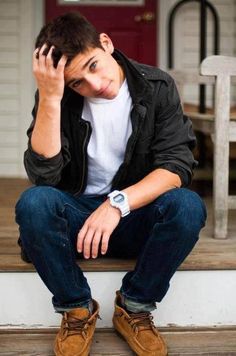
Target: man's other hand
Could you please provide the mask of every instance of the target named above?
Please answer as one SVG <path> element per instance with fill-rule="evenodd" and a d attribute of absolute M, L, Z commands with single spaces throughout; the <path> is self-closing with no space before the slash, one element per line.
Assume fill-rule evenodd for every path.
<path fill-rule="evenodd" d="M 101 243 L 101 253 L 104 254 L 107 252 L 109 240 L 112 233 L 118 224 L 121 218 L 121 214 L 119 210 L 111 206 L 108 200 L 107 200 L 98 207 L 89 217 L 85 222 L 78 235 L 77 244 L 77 248 L 78 252 L 83 252 L 84 258 L 88 259 L 89 257 L 96 258 L 98 255 L 98 250 Z"/>

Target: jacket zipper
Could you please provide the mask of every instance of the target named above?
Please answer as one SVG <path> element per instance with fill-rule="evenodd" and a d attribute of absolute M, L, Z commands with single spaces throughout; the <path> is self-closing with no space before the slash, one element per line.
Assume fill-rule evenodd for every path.
<path fill-rule="evenodd" d="M 78 194 L 81 193 L 84 184 L 84 180 L 86 171 L 86 163 L 87 153 L 85 151 L 85 147 L 87 146 L 89 133 L 89 125 L 86 121 L 86 132 L 85 137 L 83 143 L 82 152 L 83 162 L 82 171 L 82 175 L 81 184 L 79 190 L 74 194 Z"/>

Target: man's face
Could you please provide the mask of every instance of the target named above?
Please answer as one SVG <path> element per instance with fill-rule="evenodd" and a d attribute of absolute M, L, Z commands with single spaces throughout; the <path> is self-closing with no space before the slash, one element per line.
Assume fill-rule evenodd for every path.
<path fill-rule="evenodd" d="M 65 84 L 84 97 L 90 97 L 112 99 L 116 97 L 124 79 L 124 74 L 122 69 L 116 61 L 111 55 L 114 49 L 111 41 L 107 35 L 101 33 L 100 38 L 103 49 L 101 48 L 90 48 L 84 53 L 78 54 L 65 69 Z"/>

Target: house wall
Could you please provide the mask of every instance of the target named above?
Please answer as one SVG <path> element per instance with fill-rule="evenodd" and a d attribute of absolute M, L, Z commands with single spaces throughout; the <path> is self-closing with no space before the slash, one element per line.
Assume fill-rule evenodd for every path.
<path fill-rule="evenodd" d="M 194 2 L 183 5 L 176 14 L 174 29 L 174 68 L 179 69 L 183 69 L 190 72 L 197 71 L 199 66 L 199 52 L 200 44 L 199 37 L 200 31 L 199 26 L 200 18 L 199 3 L 192 1 Z M 210 0 L 211 4 L 215 7 L 219 15 L 220 21 L 220 54 L 225 55 L 235 55 L 236 51 L 236 43 L 235 39 L 236 29 L 236 0 Z M 171 8 L 180 1 L 174 0 L 160 1 L 160 17 L 161 21 L 160 28 L 160 67 L 167 70 L 167 48 L 166 44 L 167 34 L 167 24 L 168 14 Z M 207 17 L 207 56 L 213 54 L 213 37 L 214 33 L 213 28 L 213 18 L 210 12 L 208 10 Z M 184 97 L 185 101 L 197 104 L 198 102 L 198 86 L 189 86 L 185 88 Z M 212 89 L 210 86 L 207 90 L 207 105 L 211 106 L 212 100 Z"/>
<path fill-rule="evenodd" d="M 0 176 L 26 176 L 22 162 L 23 153 L 26 147 L 27 140 L 25 132 L 31 120 L 30 112 L 33 104 L 34 82 L 31 69 L 31 62 L 34 39 L 43 23 L 43 0 L 0 0 Z M 198 63 L 199 33 L 198 28 L 199 17 L 196 2 L 184 6 L 176 18 L 175 37 L 175 67 L 190 70 L 196 70 Z M 221 28 L 221 54 L 236 55 L 235 37 L 236 33 L 236 0 L 211 0 L 218 10 L 221 18 L 220 22 Z M 159 62 L 161 68 L 166 69 L 166 54 L 167 18 L 169 10 L 177 1 L 173 0 L 159 0 L 159 26 L 158 30 L 159 44 Z M 187 93 L 187 100 L 197 103 L 198 93 L 198 88 L 190 88 Z M 209 33 L 208 37 L 209 49 L 208 54 L 211 54 L 212 32 L 212 20 L 209 15 Z"/>
<path fill-rule="evenodd" d="M 234 7 L 234 37 L 236 40 L 236 4 Z M 234 55 L 236 55 L 236 44 L 234 44 Z"/>
<path fill-rule="evenodd" d="M 30 121 L 30 112 L 33 104 L 34 82 L 32 78 L 31 62 L 33 46 L 33 40 L 42 23 L 42 0 L 0 0 L 0 176 L 24 176 L 25 174 L 22 162 L 23 153 L 26 147 L 26 135 L 25 133 Z"/>
<path fill-rule="evenodd" d="M 194 2 L 183 5 L 176 14 L 174 33 L 175 31 L 174 40 L 175 49 L 174 52 L 174 67 L 180 69 L 195 70 L 199 63 L 199 10 L 199 3 L 192 1 Z M 229 55 L 234 55 L 236 51 L 235 35 L 236 31 L 236 0 L 210 0 L 217 10 L 220 17 L 220 30 L 221 34 L 220 41 L 220 54 Z M 162 0 L 160 3 L 160 26 L 159 30 L 160 34 L 160 65 L 163 69 L 167 69 L 167 49 L 166 45 L 167 33 L 167 24 L 168 14 L 171 8 L 178 3 L 178 0 Z M 208 11 L 207 20 L 208 33 L 207 40 L 207 46 L 208 48 L 207 55 L 213 54 L 213 20 L 211 15 Z"/>
<path fill-rule="evenodd" d="M 0 3 L 0 81 L 0 173 L 7 172 L 11 175 L 19 171 L 19 152 L 18 148 L 20 143 L 19 130 L 20 106 L 20 61 L 19 38 L 20 16 L 19 12 L 20 4 L 16 1 L 5 1 L 1 0 Z"/>

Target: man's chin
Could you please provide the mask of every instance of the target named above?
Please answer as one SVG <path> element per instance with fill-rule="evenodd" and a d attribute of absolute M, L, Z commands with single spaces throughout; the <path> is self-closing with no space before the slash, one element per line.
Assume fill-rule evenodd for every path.
<path fill-rule="evenodd" d="M 112 87 L 111 82 L 106 89 L 99 95 L 99 97 L 104 99 L 111 100 L 115 98 L 118 94 L 119 92 L 119 88 L 117 91 L 116 88 Z"/>
<path fill-rule="evenodd" d="M 113 92 L 105 93 L 101 96 L 105 99 L 110 100 L 115 99 L 119 92 L 118 90 L 118 92 Z"/>
<path fill-rule="evenodd" d="M 111 100 L 116 98 L 117 94 L 113 94 L 115 95 L 111 95 L 108 97 L 106 97 L 106 99 Z"/>

